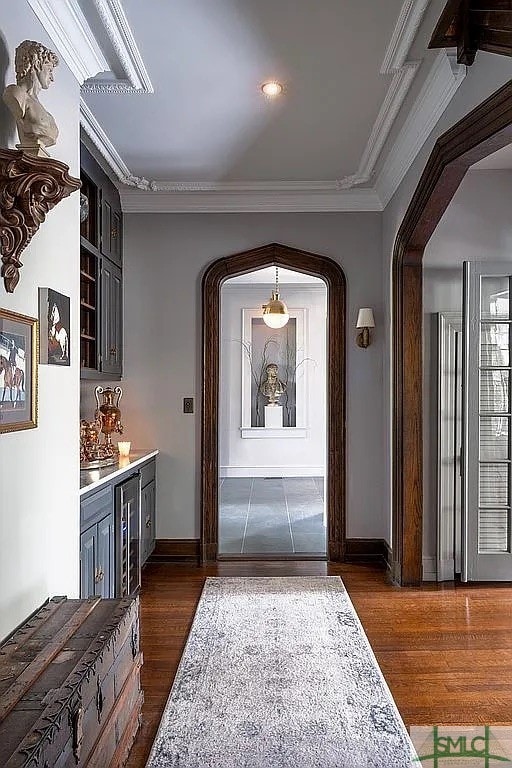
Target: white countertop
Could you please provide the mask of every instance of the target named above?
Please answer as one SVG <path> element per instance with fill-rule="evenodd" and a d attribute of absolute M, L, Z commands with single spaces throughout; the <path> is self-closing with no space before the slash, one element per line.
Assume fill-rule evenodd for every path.
<path fill-rule="evenodd" d="M 80 471 L 80 495 L 85 494 L 120 475 L 128 472 L 148 460 L 158 455 L 158 449 L 147 449 L 145 450 L 131 450 L 128 458 L 120 458 L 118 463 L 98 469 L 86 469 Z"/>

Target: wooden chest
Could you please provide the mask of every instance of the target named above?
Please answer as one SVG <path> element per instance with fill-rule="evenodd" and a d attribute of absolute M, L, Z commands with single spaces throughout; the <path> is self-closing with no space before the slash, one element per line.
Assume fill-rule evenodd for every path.
<path fill-rule="evenodd" d="M 72 600 L 53 598 L 0 646 L 0 766 L 7 768 L 63 768 L 67 767 L 114 768 L 124 765 L 139 726 L 143 696 L 140 686 L 140 670 L 142 658 L 139 648 L 139 629 L 138 598 Z"/>

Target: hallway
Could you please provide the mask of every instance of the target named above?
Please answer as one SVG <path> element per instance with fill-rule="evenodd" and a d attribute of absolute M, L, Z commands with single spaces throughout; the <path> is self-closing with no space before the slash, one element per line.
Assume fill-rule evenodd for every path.
<path fill-rule="evenodd" d="M 247 563 L 220 563 L 216 566 L 200 567 L 190 563 L 169 563 L 149 564 L 144 568 L 141 595 L 141 645 L 144 655 L 142 682 L 145 696 L 142 724 L 126 768 L 143 768 L 153 740 L 182 653 L 206 576 L 340 575 L 347 589 L 406 726 L 429 724 L 507 724 L 511 722 L 512 692 L 509 682 L 512 676 L 512 588 L 508 586 L 426 585 L 420 588 L 398 588 L 390 585 L 385 570 L 374 566 L 309 562 L 254 562 Z"/>
<path fill-rule="evenodd" d="M 219 513 L 219 553 L 223 555 L 236 554 L 314 554 L 326 556 L 326 536 L 324 506 L 324 477 L 285 477 L 249 478 L 225 478 L 221 479 Z"/>

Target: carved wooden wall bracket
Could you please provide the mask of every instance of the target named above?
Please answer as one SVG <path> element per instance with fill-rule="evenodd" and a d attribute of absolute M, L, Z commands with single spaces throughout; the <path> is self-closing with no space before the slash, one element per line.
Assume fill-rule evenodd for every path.
<path fill-rule="evenodd" d="M 444 48 L 457 47 L 457 53 L 458 63 L 472 66 L 478 49 L 503 55 L 512 56 L 512 0 L 449 0 L 445 7 L 436 27 L 429 45 L 430 48 Z"/>
<path fill-rule="evenodd" d="M 49 158 L 42 158 L 29 155 L 21 150 L 0 149 L 0 248 L 2 263 L 1 272 L 7 292 L 13 293 L 20 279 L 19 270 L 23 265 L 20 259 L 21 254 L 44 221 L 47 213 L 65 197 L 81 187 L 81 181 L 69 175 L 69 167 L 60 161 Z"/>

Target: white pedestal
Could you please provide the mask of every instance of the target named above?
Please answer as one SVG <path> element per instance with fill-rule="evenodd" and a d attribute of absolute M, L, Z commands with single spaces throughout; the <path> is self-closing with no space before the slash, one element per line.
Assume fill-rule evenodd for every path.
<path fill-rule="evenodd" d="M 266 405 L 265 408 L 265 428 L 283 428 L 283 407 L 278 405 Z"/>

